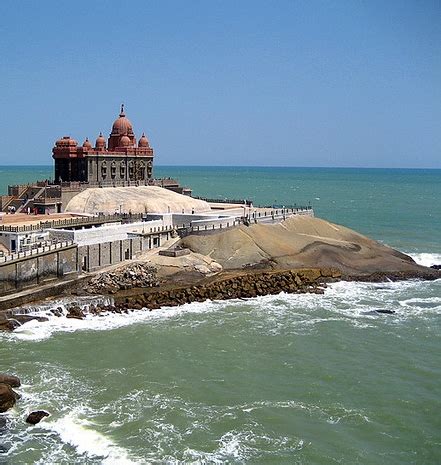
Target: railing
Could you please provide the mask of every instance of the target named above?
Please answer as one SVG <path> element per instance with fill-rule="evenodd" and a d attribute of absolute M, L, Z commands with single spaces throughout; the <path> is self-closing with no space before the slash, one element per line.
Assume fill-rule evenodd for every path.
<path fill-rule="evenodd" d="M 200 233 L 231 228 L 243 224 L 247 226 L 253 223 L 284 220 L 289 217 L 297 215 L 313 215 L 313 211 L 312 207 L 308 206 L 306 207 L 296 207 L 275 209 L 271 209 L 267 211 L 260 212 L 256 211 L 245 216 L 232 219 L 231 218 L 223 219 L 217 223 L 213 221 L 212 224 L 205 225 L 189 224 L 188 225 L 184 224 L 180 228 L 178 225 L 178 232 L 181 238 L 191 233 Z"/>
<path fill-rule="evenodd" d="M 215 199 L 197 196 L 192 197 L 199 200 L 203 200 L 210 203 L 223 203 L 239 205 L 246 206 L 250 206 L 252 205 L 252 201 L 248 199 L 244 199 L 240 200 L 236 199 L 226 199 L 228 198 L 220 199 Z"/>
<path fill-rule="evenodd" d="M 87 217 L 78 217 L 59 220 L 53 220 L 41 221 L 37 224 L 23 225 L 19 226 L 5 225 L 0 225 L 0 231 L 9 232 L 22 232 L 35 231 L 43 229 L 53 228 L 55 229 L 59 228 L 81 226 L 116 222 L 120 221 L 129 222 L 133 222 L 138 220 L 142 220 L 143 214 L 117 214 L 113 215 L 103 215 Z"/>
<path fill-rule="evenodd" d="M 73 241 L 64 241 L 60 242 L 50 245 L 48 245 L 21 252 L 9 254 L 8 255 L 0 256 L 0 263 L 10 262 L 16 260 L 23 258 L 34 256 L 43 253 L 65 248 L 75 245 Z"/>

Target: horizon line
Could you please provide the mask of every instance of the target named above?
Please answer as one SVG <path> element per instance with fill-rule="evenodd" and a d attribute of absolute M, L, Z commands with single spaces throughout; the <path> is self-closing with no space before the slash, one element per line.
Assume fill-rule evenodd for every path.
<path fill-rule="evenodd" d="M 285 168 L 308 169 L 366 169 L 383 170 L 381 169 L 390 170 L 441 170 L 441 167 L 381 167 L 359 166 L 318 166 L 272 165 L 213 165 L 193 164 L 183 165 L 165 164 L 163 165 L 159 164 L 155 167 L 168 168 L 168 167 L 177 168 L 253 168 Z M 53 164 L 0 164 L 0 168 L 5 167 L 48 167 L 53 168 Z"/>

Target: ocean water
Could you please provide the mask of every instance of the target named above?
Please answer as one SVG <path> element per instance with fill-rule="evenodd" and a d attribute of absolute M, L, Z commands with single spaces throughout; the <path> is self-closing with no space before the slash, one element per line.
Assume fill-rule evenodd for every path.
<path fill-rule="evenodd" d="M 103 317 L 89 317 L 83 321 L 52 317 L 47 323 L 30 322 L 12 334 L 0 333 L 0 371 L 13 372 L 22 378 L 21 401 L 6 415 L 7 427 L 0 431 L 0 463 L 53 463 L 162 463 L 437 464 L 441 462 L 441 279 L 433 282 L 334 283 L 321 295 L 275 295 L 253 299 L 189 304 L 179 307 Z M 410 254 L 422 264 L 441 263 L 441 170 L 371 170 L 337 169 L 158 167 L 155 174 L 176 177 L 202 196 L 250 198 L 262 204 L 303 204 L 311 202 L 318 216 L 346 225 Z M 4 167 L 0 169 L 0 191 L 14 177 L 45 173 L 45 168 Z M 27 412 L 39 408 L 47 409 L 52 415 L 34 428 L 23 423 Z M 43 315 L 51 308 L 50 304 L 37 308 Z M 396 312 L 388 315 L 373 312 L 382 309 Z"/>

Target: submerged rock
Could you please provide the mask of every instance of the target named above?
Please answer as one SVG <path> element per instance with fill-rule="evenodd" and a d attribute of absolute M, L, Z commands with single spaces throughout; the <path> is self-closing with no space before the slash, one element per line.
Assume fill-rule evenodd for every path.
<path fill-rule="evenodd" d="M 14 406 L 16 402 L 16 400 L 20 398 L 19 394 L 15 392 L 9 384 L 2 383 L 0 386 L 0 413 L 5 412 Z"/>
<path fill-rule="evenodd" d="M 49 416 L 49 413 L 43 410 L 37 410 L 39 411 L 34 411 L 30 413 L 26 419 L 26 423 L 28 423 L 34 425 L 38 423 L 44 418 Z"/>
<path fill-rule="evenodd" d="M 376 310 L 366 311 L 368 312 L 363 312 L 363 314 L 367 315 L 371 315 L 388 314 L 393 314 L 397 313 L 393 310 L 381 309 L 374 309 Z"/>
<path fill-rule="evenodd" d="M 0 384 L 7 384 L 11 386 L 12 387 L 18 387 L 22 384 L 21 383 L 20 379 L 16 376 L 3 373 L 0 373 Z"/>

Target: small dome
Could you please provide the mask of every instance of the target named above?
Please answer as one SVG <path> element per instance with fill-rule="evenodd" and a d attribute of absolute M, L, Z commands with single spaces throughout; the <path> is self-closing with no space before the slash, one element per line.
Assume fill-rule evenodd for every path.
<path fill-rule="evenodd" d="M 86 138 L 83 144 L 83 148 L 90 149 L 92 149 L 92 145 L 87 137 Z"/>
<path fill-rule="evenodd" d="M 149 143 L 147 138 L 146 137 L 144 133 L 143 133 L 138 143 L 138 147 L 149 147 Z"/>
<path fill-rule="evenodd" d="M 125 115 L 124 110 L 124 105 L 121 106 L 121 111 L 117 120 L 113 123 L 112 130 L 112 135 L 122 135 L 133 134 L 133 129 L 132 124 L 129 120 Z"/>
<path fill-rule="evenodd" d="M 131 141 L 129 137 L 126 135 L 125 135 L 121 137 L 120 142 L 120 147 L 126 147 L 130 145 L 131 145 Z"/>
<path fill-rule="evenodd" d="M 77 142 L 69 136 L 63 136 L 62 138 L 56 141 L 56 146 L 59 147 L 75 147 L 77 146 Z"/>
<path fill-rule="evenodd" d="M 96 142 L 95 147 L 98 149 L 104 149 L 106 146 L 106 141 L 101 132 L 96 140 Z"/>

